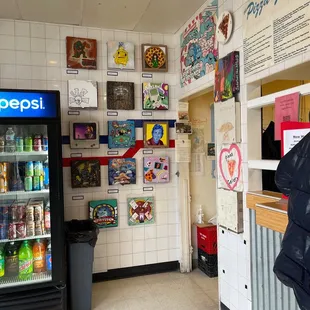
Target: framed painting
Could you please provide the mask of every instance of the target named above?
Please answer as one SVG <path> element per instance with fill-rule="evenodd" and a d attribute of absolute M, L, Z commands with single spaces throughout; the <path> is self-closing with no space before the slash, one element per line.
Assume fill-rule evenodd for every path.
<path fill-rule="evenodd" d="M 133 158 L 120 158 L 116 159 L 113 159 L 109 160 L 108 165 L 108 171 L 109 185 L 125 185 L 136 184 L 136 160 Z"/>
<path fill-rule="evenodd" d="M 169 146 L 169 123 L 165 121 L 151 122 L 153 121 L 145 121 L 144 124 L 144 147 L 147 148 L 168 148 Z"/>
<path fill-rule="evenodd" d="M 134 101 L 135 100 L 134 93 L 134 83 L 128 82 L 122 82 L 108 81 L 107 84 L 107 108 L 110 110 L 134 110 Z"/>
<path fill-rule="evenodd" d="M 79 188 L 100 187 L 101 185 L 101 172 L 100 161 L 98 160 L 73 160 L 71 163 L 71 176 L 72 188 Z"/>
<path fill-rule="evenodd" d="M 169 108 L 169 88 L 168 84 L 164 83 L 142 83 L 142 92 L 143 110 L 168 110 Z"/>
<path fill-rule="evenodd" d="M 169 158 L 167 157 L 144 157 L 143 161 L 144 163 L 144 183 L 168 183 L 170 179 L 169 178 Z"/>
<path fill-rule="evenodd" d="M 85 38 L 71 37 L 66 37 L 66 42 L 67 64 L 67 68 L 76 69 L 97 69 L 97 41 L 94 39 Z"/>
<path fill-rule="evenodd" d="M 135 121 L 108 121 L 108 146 L 110 149 L 117 148 L 127 148 L 134 147 L 135 145 Z"/>
<path fill-rule="evenodd" d="M 128 198 L 128 218 L 129 216 L 128 224 L 131 226 L 147 224 L 153 224 L 155 223 L 155 219 L 154 198 L 152 197 L 139 197 L 135 198 Z"/>
<path fill-rule="evenodd" d="M 130 42 L 109 41 L 107 42 L 108 62 L 108 69 L 117 70 L 134 70 L 135 68 L 135 48 L 134 44 Z"/>
<path fill-rule="evenodd" d="M 115 199 L 109 199 L 107 200 L 102 200 L 90 201 L 89 204 L 90 213 L 90 217 L 99 229 L 100 228 L 117 227 L 118 225 L 118 211 L 117 200 Z"/>
<path fill-rule="evenodd" d="M 168 47 L 165 45 L 143 44 L 142 45 L 142 71 L 153 72 L 168 72 Z"/>
<path fill-rule="evenodd" d="M 68 81 L 68 89 L 69 99 L 68 103 L 70 109 L 97 109 L 98 107 L 97 81 L 70 80 Z"/>

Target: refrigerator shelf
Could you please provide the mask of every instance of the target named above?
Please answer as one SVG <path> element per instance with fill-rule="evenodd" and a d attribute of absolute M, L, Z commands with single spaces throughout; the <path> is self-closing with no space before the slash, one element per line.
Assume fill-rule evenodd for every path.
<path fill-rule="evenodd" d="M 0 193 L 0 199 L 1 197 L 18 196 L 22 196 L 26 197 L 33 196 L 37 196 L 41 194 L 49 194 L 49 189 L 45 190 L 35 191 L 11 191 L 4 193 Z"/>
<path fill-rule="evenodd" d="M 0 244 L 3 243 L 11 242 L 15 242 L 27 240 L 42 239 L 46 239 L 51 237 L 51 234 L 46 234 L 44 235 L 40 235 L 28 237 L 16 239 L 10 240 L 11 239 L 6 239 L 0 240 Z"/>
<path fill-rule="evenodd" d="M 16 277 L 5 278 L 0 278 L 0 288 L 4 288 L 15 287 L 21 285 L 28 285 L 40 283 L 47 282 L 51 281 L 52 279 L 51 273 L 49 273 L 45 272 L 45 273 L 36 274 L 32 274 L 32 278 L 28 280 L 20 280 L 18 276 Z"/>
<path fill-rule="evenodd" d="M 0 153 L 0 158 L 3 157 L 21 156 L 29 157 L 30 156 L 36 156 L 40 155 L 44 156 L 48 156 L 48 151 L 33 151 L 31 152 L 4 152 Z"/>

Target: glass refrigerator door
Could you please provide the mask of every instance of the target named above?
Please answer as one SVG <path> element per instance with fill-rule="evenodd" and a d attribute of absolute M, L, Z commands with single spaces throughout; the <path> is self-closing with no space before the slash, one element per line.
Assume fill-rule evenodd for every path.
<path fill-rule="evenodd" d="M 0 289 L 22 285 L 52 281 L 51 258 L 51 250 L 49 186 L 48 144 L 47 125 L 0 125 Z"/>

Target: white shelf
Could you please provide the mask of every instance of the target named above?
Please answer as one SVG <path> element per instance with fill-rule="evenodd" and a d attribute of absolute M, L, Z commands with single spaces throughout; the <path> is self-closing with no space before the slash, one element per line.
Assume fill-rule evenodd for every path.
<path fill-rule="evenodd" d="M 248 163 L 248 168 L 250 169 L 263 170 L 267 170 L 276 171 L 279 164 L 279 160 L 249 160 Z"/>
<path fill-rule="evenodd" d="M 42 239 L 46 239 L 51 237 L 50 233 L 45 235 L 41 235 L 28 237 L 18 239 L 14 239 L 12 240 L 6 239 L 0 240 L 0 243 L 15 242 L 27 240 Z"/>
<path fill-rule="evenodd" d="M 37 274 L 33 273 L 31 279 L 27 280 L 21 280 L 17 277 L 11 277 L 5 278 L 7 277 L 0 278 L 0 288 L 5 288 L 14 287 L 22 285 L 28 285 L 40 283 L 48 282 L 52 280 L 52 277 L 50 273 L 44 272 L 46 273 L 41 273 Z"/>
<path fill-rule="evenodd" d="M 310 94 L 310 83 L 302 85 L 292 88 L 288 89 L 268 95 L 261 97 L 256 98 L 248 101 L 247 105 L 248 109 L 256 109 L 276 103 L 275 102 L 276 97 L 280 97 L 286 95 L 293 94 L 291 93 L 299 92 L 301 96 L 305 96 Z"/>
<path fill-rule="evenodd" d="M 3 157 L 21 156 L 23 157 L 36 156 L 48 156 L 48 152 L 46 151 L 33 151 L 31 152 L 4 152 L 0 153 L 0 158 Z"/>
<path fill-rule="evenodd" d="M 49 190 L 42 190 L 38 191 L 10 191 L 5 193 L 1 193 L 0 195 L 0 199 L 2 197 L 19 196 L 37 196 L 41 194 L 49 194 Z"/>

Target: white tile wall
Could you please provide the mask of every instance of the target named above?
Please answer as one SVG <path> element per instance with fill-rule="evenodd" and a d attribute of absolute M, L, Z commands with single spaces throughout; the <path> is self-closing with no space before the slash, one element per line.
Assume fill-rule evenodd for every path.
<path fill-rule="evenodd" d="M 176 97 L 177 79 L 174 67 L 175 39 L 173 35 L 139 33 L 62 25 L 10 20 L 0 20 L 0 38 L 2 43 L 0 47 L 0 87 L 5 88 L 51 89 L 61 91 L 62 129 L 63 135 L 69 135 L 69 121 L 74 120 L 99 120 L 100 135 L 107 135 L 106 96 L 106 81 L 110 80 L 125 81 L 135 82 L 135 110 L 121 113 L 118 119 L 142 119 L 141 82 L 148 81 L 168 82 L 170 86 L 170 111 L 154 113 L 153 119 L 175 119 L 177 102 Z M 100 231 L 98 242 L 95 251 L 94 272 L 103 272 L 109 269 L 169 261 L 178 259 L 180 245 L 174 243 L 170 248 L 169 237 L 173 236 L 179 243 L 178 210 L 176 203 L 168 203 L 175 200 L 177 185 L 175 176 L 176 168 L 173 149 L 170 150 L 155 150 L 154 155 L 165 155 L 170 156 L 171 164 L 171 181 L 168 185 L 154 185 L 154 192 L 149 194 L 155 196 L 156 216 L 156 224 L 152 225 L 132 227 L 128 227 L 127 210 L 127 198 L 144 195 L 142 177 L 142 151 L 136 153 L 138 178 L 137 186 L 119 187 L 119 195 L 107 195 L 107 167 L 101 167 L 102 179 L 102 187 L 92 189 L 72 189 L 70 182 L 70 168 L 64 168 L 65 219 L 69 220 L 73 218 L 83 219 L 88 217 L 88 201 L 96 199 L 114 198 L 118 199 L 119 209 L 119 227 Z M 65 38 L 72 35 L 97 39 L 98 51 L 98 70 L 79 70 L 79 75 L 67 75 L 66 70 L 66 55 Z M 92 79 L 99 82 L 99 111 L 82 111 L 80 117 L 68 116 L 67 91 L 67 79 Z M 107 40 L 128 40 L 134 42 L 136 46 L 136 72 L 119 72 L 119 77 L 107 77 L 107 51 L 106 44 Z M 168 74 L 153 74 L 153 79 L 142 79 L 141 72 L 141 59 L 140 44 L 150 42 L 167 44 L 170 52 L 169 64 L 171 64 Z M 100 150 L 81 150 L 84 156 L 107 156 L 107 146 L 102 144 Z M 63 145 L 63 157 L 70 157 L 71 150 L 68 145 Z M 84 200 L 72 200 L 72 195 L 84 195 Z M 142 129 L 137 129 L 137 138 L 141 140 L 143 136 Z M 171 129 L 171 139 L 176 138 Z"/>

